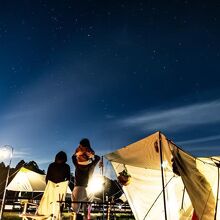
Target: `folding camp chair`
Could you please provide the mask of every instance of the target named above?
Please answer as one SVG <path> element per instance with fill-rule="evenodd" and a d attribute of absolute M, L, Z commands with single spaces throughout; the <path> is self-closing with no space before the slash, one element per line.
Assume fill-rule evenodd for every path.
<path fill-rule="evenodd" d="M 66 181 L 58 183 L 54 183 L 50 181 L 48 181 L 47 185 L 36 212 L 37 213 L 33 214 L 27 213 L 27 209 L 28 203 L 24 203 L 24 211 L 19 215 L 23 220 L 34 219 L 38 220 L 37 219 L 41 220 L 45 219 L 50 220 L 60 220 L 62 216 L 61 215 L 61 209 L 60 211 L 61 205 L 61 201 L 65 201 L 65 198 L 67 190 L 68 185 L 68 181 Z"/>

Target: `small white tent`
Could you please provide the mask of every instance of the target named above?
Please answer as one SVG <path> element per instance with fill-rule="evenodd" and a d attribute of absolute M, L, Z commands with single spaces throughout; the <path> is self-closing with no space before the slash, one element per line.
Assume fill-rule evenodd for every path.
<path fill-rule="evenodd" d="M 46 186 L 45 177 L 47 175 L 40 174 L 23 167 L 22 167 L 15 176 L 7 187 L 7 190 L 15 191 L 28 192 L 42 192 L 44 191 Z"/>
<path fill-rule="evenodd" d="M 217 185 L 217 170 L 214 163 L 209 159 L 198 160 L 183 151 L 158 131 L 148 137 L 108 154 L 105 156 L 111 163 L 117 176 L 121 172 L 126 169 L 131 176 L 131 182 L 126 186 L 122 186 L 134 215 L 137 220 L 164 220 L 176 220 L 191 219 L 193 207 L 199 219 L 203 220 L 214 219 L 216 198 L 216 190 L 212 191 Z M 181 176 L 175 175 L 173 171 L 173 160 L 175 164 Z"/>
<path fill-rule="evenodd" d="M 23 167 L 22 167 L 15 176 L 9 184 L 6 189 L 10 191 L 30 192 L 44 192 L 46 187 L 46 179 L 45 181 L 46 175 L 44 174 L 40 174 Z M 67 189 L 67 195 L 69 195 L 72 193 L 69 187 Z"/>

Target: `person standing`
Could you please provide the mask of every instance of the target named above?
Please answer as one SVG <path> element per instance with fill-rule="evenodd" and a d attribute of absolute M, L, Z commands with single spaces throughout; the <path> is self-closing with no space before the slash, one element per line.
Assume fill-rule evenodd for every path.
<path fill-rule="evenodd" d="M 65 152 L 61 151 L 55 155 L 55 161 L 50 164 L 47 171 L 46 178 L 46 182 L 47 184 L 48 180 L 53 181 L 51 182 L 57 183 L 65 181 L 70 181 L 70 166 L 66 163 L 67 161 L 67 156 Z"/>
<path fill-rule="evenodd" d="M 89 179 L 92 177 L 95 167 L 101 158 L 97 155 L 95 155 L 95 153 L 93 149 L 92 149 L 90 145 L 90 141 L 86 138 L 85 138 L 80 141 L 80 142 L 75 152 L 72 156 L 72 161 L 75 167 L 75 171 L 74 188 L 72 192 L 72 209 L 74 213 L 78 214 L 80 209 L 80 201 L 84 201 L 84 202 L 88 201 L 88 198 L 86 189 L 88 185 Z M 86 204 L 83 204 L 84 218 L 85 219 L 87 219 L 87 215 L 88 213 Z"/>
<path fill-rule="evenodd" d="M 67 189 L 71 174 L 70 171 L 70 166 L 66 163 L 67 161 L 67 156 L 65 152 L 61 151 L 57 153 L 55 157 L 55 161 L 50 164 L 49 165 L 46 176 L 46 183 L 47 185 L 38 209 L 38 214 L 42 215 L 43 214 L 53 214 L 55 218 L 59 216 L 60 214 L 60 210 L 62 213 L 65 204 L 53 205 L 57 203 L 53 203 L 66 198 L 62 198 L 62 196 L 66 194 L 67 193 L 63 191 L 65 188 Z M 62 192 L 63 195 L 61 196 L 61 193 L 57 194 L 58 191 L 54 189 L 58 189 L 62 184 L 63 188 Z M 54 190 L 52 194 L 51 193 L 49 189 L 53 189 Z"/>

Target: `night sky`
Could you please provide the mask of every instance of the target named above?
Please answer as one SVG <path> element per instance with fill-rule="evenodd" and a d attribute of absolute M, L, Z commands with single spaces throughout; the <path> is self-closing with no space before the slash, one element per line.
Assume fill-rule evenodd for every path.
<path fill-rule="evenodd" d="M 46 169 L 58 151 L 63 150 L 68 154 L 68 161 L 73 169 L 70 158 L 81 138 L 86 137 L 90 139 L 93 148 L 100 156 L 129 144 L 147 136 L 159 130 L 185 150 L 196 156 L 205 156 L 220 155 L 220 14 L 220 1 L 141 1 L 137 0 L 97 1 L 93 0 L 81 1 L 64 0 L 60 1 L 32 0 L 0 0 L 0 98 L 1 102 L 0 115 L 0 146 L 8 144 L 14 147 L 13 165 L 22 159 L 26 161 L 35 160 L 41 168 Z"/>

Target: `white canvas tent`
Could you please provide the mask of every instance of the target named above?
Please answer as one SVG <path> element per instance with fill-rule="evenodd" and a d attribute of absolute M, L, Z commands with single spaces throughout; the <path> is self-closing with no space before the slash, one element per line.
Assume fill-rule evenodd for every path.
<path fill-rule="evenodd" d="M 46 186 L 45 177 L 47 175 L 40 174 L 23 167 L 22 167 L 15 176 L 7 187 L 7 190 L 25 192 L 42 192 L 44 191 Z"/>
<path fill-rule="evenodd" d="M 22 167 L 15 176 L 7 187 L 6 190 L 25 192 L 44 192 L 44 191 L 46 187 L 46 179 L 45 181 L 46 175 L 44 174 L 40 174 L 23 167 Z M 71 194 L 72 193 L 69 187 L 67 189 L 67 194 Z"/>
<path fill-rule="evenodd" d="M 191 219 L 193 207 L 199 219 L 203 220 L 220 219 L 220 208 L 215 217 L 216 209 L 216 205 L 218 174 L 218 170 L 212 160 L 207 158 L 196 159 L 183 151 L 170 141 L 160 132 L 156 132 L 148 137 L 108 154 L 105 156 L 111 163 L 117 176 L 122 170 L 126 169 L 131 176 L 131 182 L 128 186 L 123 186 L 123 190 L 127 198 L 134 215 L 137 220 L 154 220 L 163 219 L 168 220 Z M 173 165 L 172 158 L 178 170 L 181 176 L 175 175 L 173 171 Z"/>

